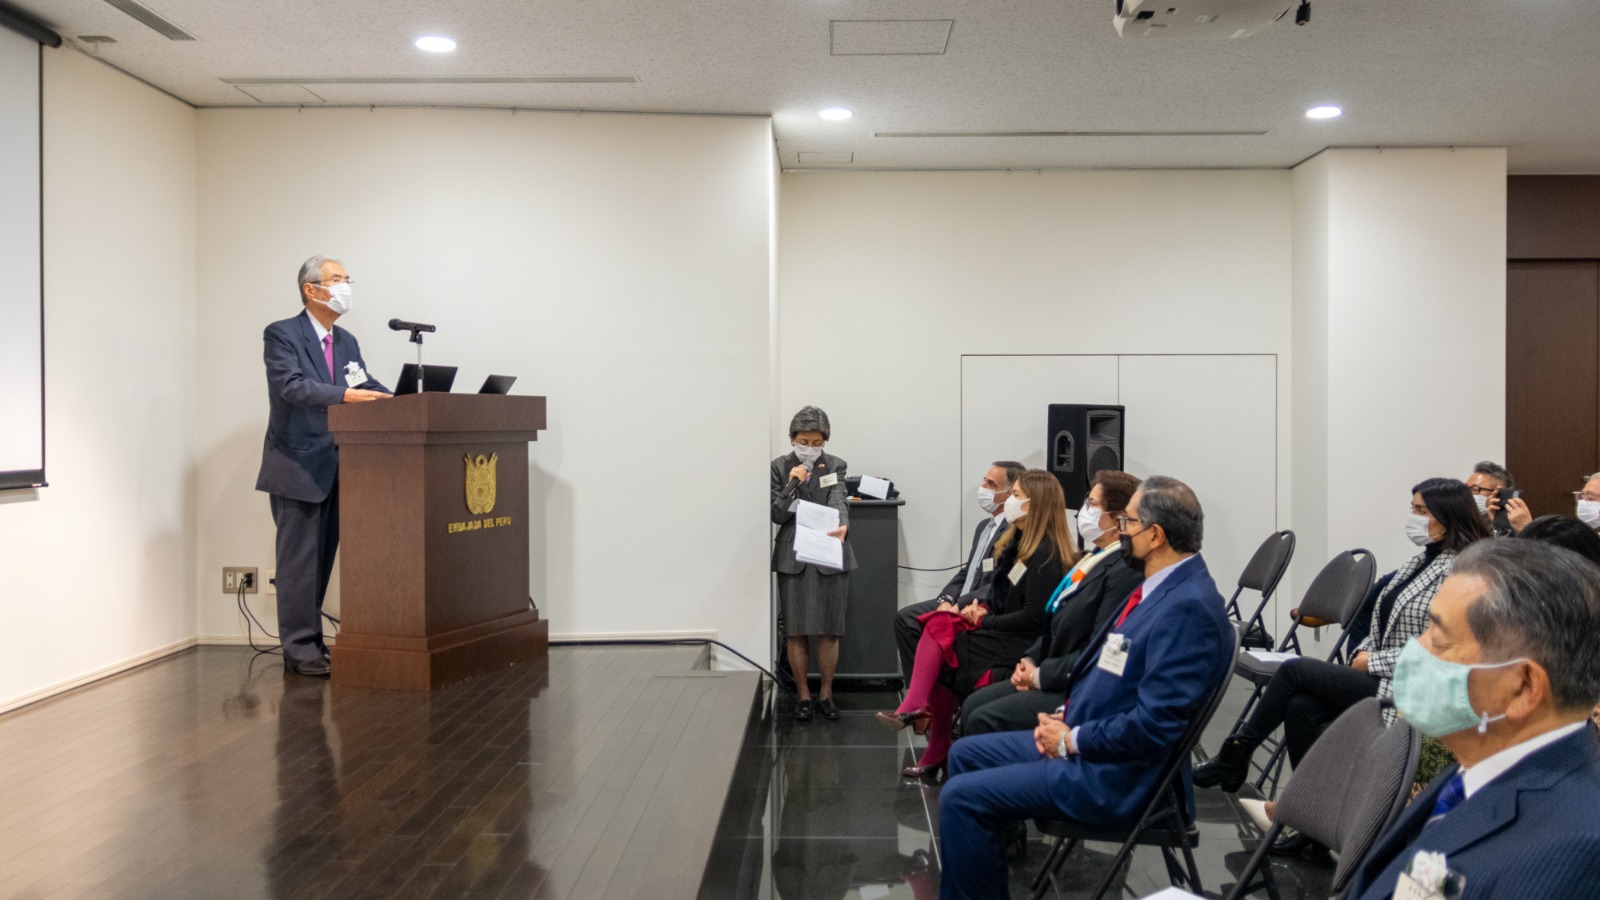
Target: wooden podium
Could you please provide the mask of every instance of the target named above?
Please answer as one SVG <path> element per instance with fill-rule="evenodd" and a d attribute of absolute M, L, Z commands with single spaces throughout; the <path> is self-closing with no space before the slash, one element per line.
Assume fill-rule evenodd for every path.
<path fill-rule="evenodd" d="M 341 627 L 331 652 L 333 684 L 425 691 L 508 665 L 545 659 L 549 627 L 529 605 L 528 445 L 546 425 L 545 397 L 424 393 L 329 407 L 329 426 L 339 447 Z"/>

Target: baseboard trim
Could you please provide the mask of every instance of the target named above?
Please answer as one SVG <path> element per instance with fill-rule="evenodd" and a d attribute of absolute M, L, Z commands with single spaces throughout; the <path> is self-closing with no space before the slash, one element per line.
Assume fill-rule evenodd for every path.
<path fill-rule="evenodd" d="M 550 633 L 550 644 L 619 641 L 717 640 L 718 634 L 717 630 L 688 630 L 682 631 L 628 632 L 590 632 Z"/>
<path fill-rule="evenodd" d="M 7 701 L 0 703 L 0 717 L 7 714 L 156 661 L 194 647 L 201 643 L 201 639 L 192 637 L 145 653 L 68 681 Z"/>

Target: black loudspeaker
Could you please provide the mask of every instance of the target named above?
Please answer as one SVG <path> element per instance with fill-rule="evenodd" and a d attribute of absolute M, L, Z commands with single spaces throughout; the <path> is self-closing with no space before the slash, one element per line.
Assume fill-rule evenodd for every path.
<path fill-rule="evenodd" d="M 1122 470 L 1125 456 L 1123 446 L 1125 407 L 1118 405 L 1050 404 L 1047 409 L 1048 434 L 1046 448 L 1047 467 L 1061 483 L 1069 510 L 1081 508 L 1088 494 L 1092 478 L 1103 469 Z"/>

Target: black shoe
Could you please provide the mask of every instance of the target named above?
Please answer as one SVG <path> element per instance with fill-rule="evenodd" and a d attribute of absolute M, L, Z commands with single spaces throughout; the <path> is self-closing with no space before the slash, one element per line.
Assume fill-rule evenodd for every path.
<path fill-rule="evenodd" d="M 821 699 L 818 704 L 817 711 L 823 717 L 830 720 L 838 720 L 841 714 L 831 697 Z"/>
<path fill-rule="evenodd" d="M 1217 756 L 1193 770 L 1192 779 L 1194 787 L 1201 788 L 1217 787 L 1228 793 L 1236 793 L 1250 774 L 1250 759 L 1255 747 L 1238 738 L 1228 738 L 1219 750 Z"/>
<path fill-rule="evenodd" d="M 797 702 L 792 715 L 795 720 L 800 721 L 810 721 L 813 717 L 813 703 L 808 699 Z"/>
<path fill-rule="evenodd" d="M 286 669 L 292 673 L 305 676 L 318 677 L 328 677 L 331 671 L 329 663 L 325 660 L 319 658 L 311 661 L 287 665 Z"/>

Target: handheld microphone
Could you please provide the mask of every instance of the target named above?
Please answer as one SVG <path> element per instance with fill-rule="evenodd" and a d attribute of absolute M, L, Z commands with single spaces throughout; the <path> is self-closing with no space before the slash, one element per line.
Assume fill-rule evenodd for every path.
<path fill-rule="evenodd" d="M 798 478 L 791 476 L 781 496 L 786 497 L 792 496 L 797 490 L 801 482 Z M 814 471 L 815 461 L 802 462 L 808 473 Z"/>
<path fill-rule="evenodd" d="M 388 325 L 392 330 L 433 333 L 436 332 L 436 326 L 429 324 L 416 323 L 404 321 L 397 318 L 389 320 Z"/>

